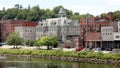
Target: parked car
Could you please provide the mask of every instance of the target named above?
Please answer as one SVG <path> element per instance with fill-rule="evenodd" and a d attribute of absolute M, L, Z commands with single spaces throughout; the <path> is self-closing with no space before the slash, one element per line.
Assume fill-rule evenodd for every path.
<path fill-rule="evenodd" d="M 80 47 L 76 48 L 76 51 L 80 51 L 83 50 L 83 47 Z"/>

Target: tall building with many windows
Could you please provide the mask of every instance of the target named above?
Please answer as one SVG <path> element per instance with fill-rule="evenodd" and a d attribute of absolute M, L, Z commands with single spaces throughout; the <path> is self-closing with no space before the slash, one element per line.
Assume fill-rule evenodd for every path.
<path fill-rule="evenodd" d="M 20 38 L 21 37 L 25 40 L 35 40 L 36 36 L 36 28 L 32 26 L 28 27 L 22 26 L 20 27 L 15 27 L 15 32 L 18 32 L 20 34 Z"/>
<path fill-rule="evenodd" d="M 1 27 L 1 36 L 2 42 L 4 42 L 8 36 L 14 32 L 15 31 L 15 27 L 26 26 L 26 27 L 29 26 L 35 26 L 33 27 L 37 26 L 37 24 L 39 23 L 30 21 L 20 20 L 2 20 L 0 21 Z"/>
<path fill-rule="evenodd" d="M 79 32 L 80 34 L 79 29 L 79 22 L 77 21 L 75 21 L 68 19 L 64 8 L 62 6 L 58 14 L 58 18 L 55 18 L 45 19 L 41 21 L 39 21 L 38 26 L 36 28 L 36 40 L 37 40 L 43 37 L 44 36 L 57 36 L 59 39 L 59 41 L 67 43 L 65 44 L 67 45 L 73 45 L 73 46 L 78 44 L 76 42 L 75 44 L 73 40 L 76 36 L 78 39 L 79 35 Z M 68 43 L 70 44 L 67 44 Z"/>

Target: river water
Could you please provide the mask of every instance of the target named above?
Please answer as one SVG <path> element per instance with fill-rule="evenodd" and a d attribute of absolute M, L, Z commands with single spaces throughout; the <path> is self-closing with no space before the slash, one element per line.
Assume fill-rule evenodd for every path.
<path fill-rule="evenodd" d="M 21 57 L 23 58 L 13 57 L 7 57 L 6 59 L 2 60 L 0 58 L 0 68 L 120 68 L 120 66 L 118 66 L 107 64 L 93 64 L 87 63 L 73 62 L 59 61 L 47 60 L 43 59 L 45 60 L 38 58 L 31 58 L 29 57 L 25 58 Z"/>

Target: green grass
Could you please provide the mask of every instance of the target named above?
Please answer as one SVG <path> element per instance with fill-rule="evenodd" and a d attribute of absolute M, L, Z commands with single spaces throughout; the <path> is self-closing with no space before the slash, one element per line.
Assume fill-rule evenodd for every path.
<path fill-rule="evenodd" d="M 93 52 L 85 52 L 71 51 L 66 52 L 61 50 L 29 50 L 15 49 L 0 49 L 0 54 L 6 54 L 21 55 L 36 55 L 40 56 L 38 55 L 47 56 L 53 56 L 66 57 L 70 57 L 85 58 L 94 58 L 103 59 L 107 59 L 120 60 L 120 53 L 114 54 L 104 54 L 101 52 L 97 53 Z"/>

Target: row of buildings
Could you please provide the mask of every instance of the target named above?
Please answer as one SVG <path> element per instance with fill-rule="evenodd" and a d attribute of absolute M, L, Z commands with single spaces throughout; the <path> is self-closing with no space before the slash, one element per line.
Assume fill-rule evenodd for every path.
<path fill-rule="evenodd" d="M 120 28 L 119 30 L 120 26 L 120 22 L 119 21 L 115 21 L 113 17 L 113 13 L 111 12 L 109 12 L 107 16 L 107 18 L 97 17 L 91 18 L 87 17 L 89 18 L 80 19 L 80 45 L 83 47 L 87 47 L 91 48 L 100 47 L 107 50 L 111 50 L 113 48 L 120 48 Z"/>
<path fill-rule="evenodd" d="M 14 32 L 19 32 L 20 36 L 25 40 L 37 40 L 43 37 L 44 36 L 57 36 L 59 40 L 63 45 L 64 42 L 64 45 L 73 45 L 70 47 L 75 47 L 75 45 L 78 45 L 78 38 L 80 34 L 79 30 L 79 26 L 80 26 L 78 21 L 75 21 L 68 19 L 64 8 L 62 6 L 60 10 L 58 13 L 58 18 L 42 19 L 42 20 L 38 22 L 34 22 L 21 20 L 2 20 L 0 21 L 1 25 L 1 29 L 0 33 L 1 35 L 1 40 L 4 42 L 9 35 Z"/>
<path fill-rule="evenodd" d="M 68 19 L 64 8 L 62 6 L 58 14 L 58 18 L 42 19 L 42 21 L 36 22 L 27 21 L 21 20 L 1 20 L 0 23 L 0 40 L 4 42 L 9 35 L 15 31 L 15 32 L 19 32 L 20 36 L 23 37 L 24 40 L 37 40 L 44 36 L 56 36 L 59 38 L 60 44 L 61 42 L 64 46 L 77 47 L 87 47 L 91 48 L 100 47 L 104 49 L 113 48 L 120 48 L 120 22 L 114 20 L 112 12 L 108 13 L 108 14 L 107 18 L 103 18 L 98 16 L 93 18 L 89 18 L 89 17 L 74 21 L 75 20 L 72 20 Z"/>

